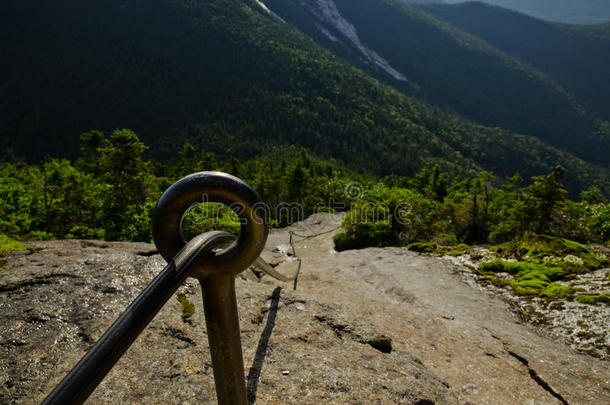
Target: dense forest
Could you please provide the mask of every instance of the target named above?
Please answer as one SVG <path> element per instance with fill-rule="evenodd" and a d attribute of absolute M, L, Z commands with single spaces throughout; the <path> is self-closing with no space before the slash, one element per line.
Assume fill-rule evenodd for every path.
<path fill-rule="evenodd" d="M 490 126 L 497 126 L 537 138 L 548 144 L 573 154 L 587 161 L 604 166 L 610 165 L 610 160 L 604 151 L 610 149 L 610 124 L 604 106 L 608 102 L 603 89 L 610 81 L 606 62 L 609 48 L 606 43 L 598 43 L 575 29 L 564 29 L 566 36 L 573 45 L 568 45 L 561 51 L 568 55 L 572 48 L 580 49 L 580 54 L 572 55 L 581 67 L 582 75 L 569 65 L 558 69 L 571 72 L 568 81 L 587 81 L 587 86 L 598 90 L 594 95 L 575 86 L 583 96 L 583 102 L 567 90 L 565 84 L 538 67 L 538 63 L 529 63 L 486 41 L 485 36 L 479 37 L 420 10 L 461 9 L 466 7 L 408 5 L 392 0 L 326 0 L 322 2 L 287 0 L 267 0 L 266 3 L 272 11 L 304 32 L 318 43 L 370 74 L 407 94 L 421 98 L 459 116 Z M 500 35 L 504 30 L 522 32 L 521 37 L 512 38 L 509 32 L 505 40 L 523 41 L 530 33 L 517 18 L 501 22 L 489 20 L 465 9 L 464 14 L 494 28 Z M 557 46 L 532 32 L 531 37 L 553 52 Z M 596 50 L 606 49 L 605 56 L 596 54 Z M 585 101 L 596 108 L 582 108 Z M 378 63 L 379 56 L 388 64 Z M 561 64 L 561 60 L 548 62 Z M 605 114 L 596 115 L 599 110 Z"/>
<path fill-rule="evenodd" d="M 84 8 L 79 2 L 25 1 L 0 5 L 0 28 L 2 52 L 11 63 L 0 65 L 0 90 L 3 95 L 0 111 L 0 144 L 6 161 L 24 158 L 32 163 L 47 155 L 74 158 L 78 155 L 78 134 L 94 128 L 110 133 L 116 128 L 132 128 L 150 146 L 149 155 L 165 161 L 175 155 L 187 141 L 200 150 L 212 152 L 224 159 L 234 157 L 246 162 L 277 147 L 300 145 L 323 159 L 336 158 L 349 168 L 379 176 L 398 175 L 411 176 L 438 163 L 443 170 L 471 176 L 484 169 L 504 178 L 518 172 L 527 179 L 560 165 L 568 170 L 564 183 L 574 198 L 582 190 L 596 185 L 606 194 L 610 189 L 609 171 L 529 136 L 496 127 L 487 127 L 462 119 L 383 84 L 323 49 L 293 27 L 278 20 L 253 1 L 226 0 L 202 1 L 156 0 L 148 2 L 120 1 L 90 2 Z M 586 127 L 575 137 L 580 145 L 587 145 Z M 604 159 L 602 144 L 586 151 Z M 558 120 L 571 114 L 555 112 Z"/>
<path fill-rule="evenodd" d="M 599 25 L 572 25 L 551 23 L 508 10 L 476 2 L 454 5 L 420 5 L 421 9 L 441 20 L 449 23 L 487 42 L 496 48 L 501 50 L 540 70 L 559 83 L 590 111 L 606 120 L 610 120 L 610 70 L 606 67 L 610 66 L 610 23 Z M 606 8 L 610 11 L 610 4 Z"/>
<path fill-rule="evenodd" d="M 480 172 L 475 178 L 443 171 L 438 165 L 424 169 L 412 177 L 392 176 L 377 178 L 350 171 L 335 161 L 319 160 L 300 148 L 278 149 L 255 159 L 242 162 L 234 158 L 222 159 L 213 153 L 199 150 L 186 143 L 178 158 L 163 162 L 144 158 L 146 146 L 132 130 L 114 130 L 109 136 L 97 130 L 81 134 L 81 157 L 74 161 L 47 158 L 39 164 L 5 163 L 0 168 L 0 233 L 19 239 L 80 238 L 150 241 L 150 216 L 158 197 L 172 183 L 185 175 L 202 170 L 217 170 L 233 174 L 250 183 L 269 207 L 272 227 L 286 225 L 319 211 L 350 211 L 344 223 L 347 233 L 339 237 L 338 248 L 402 244 L 433 241 L 443 245 L 505 242 L 529 233 L 554 235 L 584 242 L 606 242 L 610 240 L 610 205 L 597 187 L 582 192 L 578 202 L 569 200 L 562 182 L 566 170 L 559 166 L 526 182 L 518 173 L 506 179 L 497 178 L 488 172 Z M 239 231 L 228 209 L 195 211 L 186 224 L 194 233 L 220 226 L 234 232 Z M 298 215 L 285 217 L 276 209 L 285 204 L 294 204 L 299 208 Z"/>

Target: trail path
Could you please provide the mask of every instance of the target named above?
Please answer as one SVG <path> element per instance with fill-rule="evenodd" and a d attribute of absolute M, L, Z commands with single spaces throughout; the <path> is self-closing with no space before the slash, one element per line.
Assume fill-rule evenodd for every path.
<path fill-rule="evenodd" d="M 288 255 L 289 231 L 318 237 L 304 239 L 295 235 L 295 249 L 302 262 L 297 291 L 292 291 L 292 283 L 282 283 L 265 277 L 260 281 L 238 279 L 236 284 L 245 367 L 250 402 L 261 404 L 529 404 L 610 404 L 610 363 L 576 352 L 568 346 L 545 337 L 513 314 L 508 304 L 461 277 L 462 269 L 445 259 L 417 255 L 402 248 L 374 248 L 336 253 L 331 240 L 341 218 L 321 213 L 289 228 L 271 231 L 264 256 L 280 272 L 291 273 L 297 264 Z M 13 253 L 0 270 L 0 404 L 38 404 L 165 264 L 150 244 L 79 241 L 35 242 L 40 251 Z M 201 309 L 201 294 L 196 282 L 190 281 L 179 291 L 195 304 L 195 315 L 183 322 L 181 305 L 175 298 L 170 300 L 89 399 L 90 404 L 182 404 L 215 403 L 213 375 Z"/>
<path fill-rule="evenodd" d="M 507 303 L 463 279 L 457 266 L 444 259 L 419 255 L 402 248 L 374 248 L 336 253 L 332 251 L 332 232 L 308 239 L 296 238 L 296 253 L 303 260 L 298 290 L 323 301 L 331 300 L 346 306 L 356 316 L 372 323 L 390 337 L 397 348 L 416 354 L 426 367 L 448 382 L 461 400 L 476 403 L 553 403 L 610 404 L 610 363 L 577 353 L 565 345 L 542 336 L 531 326 L 522 322 L 510 309 Z M 313 235 L 337 227 L 341 218 L 320 214 L 289 228 L 272 232 L 267 247 L 286 244 L 289 229 L 300 235 Z M 284 263 L 276 269 L 289 268 L 290 263 Z"/>

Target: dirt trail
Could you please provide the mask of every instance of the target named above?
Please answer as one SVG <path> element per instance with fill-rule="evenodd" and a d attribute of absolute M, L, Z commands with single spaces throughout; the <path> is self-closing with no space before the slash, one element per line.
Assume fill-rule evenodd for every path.
<path fill-rule="evenodd" d="M 576 352 L 567 346 L 542 336 L 532 327 L 520 321 L 504 301 L 462 280 L 456 265 L 439 258 L 422 256 L 402 248 L 374 248 L 336 253 L 332 249 L 334 231 L 312 238 L 294 237 L 297 255 L 303 260 L 298 290 L 322 301 L 332 301 L 347 306 L 355 315 L 374 324 L 392 338 L 394 346 L 416 354 L 426 367 L 448 382 L 461 400 L 473 403 L 509 403 L 520 404 L 535 403 L 610 404 L 610 363 Z M 289 228 L 272 232 L 267 245 L 269 250 L 288 241 L 290 229 L 300 236 L 313 235 L 338 227 L 341 218 L 328 215 L 318 215 Z M 276 268 L 287 272 L 295 264 L 285 263 Z"/>

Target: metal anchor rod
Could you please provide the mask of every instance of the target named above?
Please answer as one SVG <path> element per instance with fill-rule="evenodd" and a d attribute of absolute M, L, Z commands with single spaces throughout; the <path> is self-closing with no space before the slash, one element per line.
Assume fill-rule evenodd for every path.
<path fill-rule="evenodd" d="M 184 244 L 182 221 L 186 212 L 196 204 L 204 202 L 219 202 L 227 205 L 238 215 L 240 222 L 240 232 L 236 242 L 209 260 L 199 261 L 190 275 L 199 279 L 203 292 L 204 310 L 212 359 L 218 403 L 222 405 L 247 405 L 246 390 L 235 289 L 234 277 L 252 264 L 259 256 L 265 245 L 268 233 L 266 214 L 263 202 L 253 189 L 241 180 L 228 174 L 216 172 L 200 172 L 182 178 L 167 189 L 160 198 L 153 214 L 152 223 L 153 238 L 159 251 L 168 262 Z"/>
<path fill-rule="evenodd" d="M 212 360 L 216 392 L 219 405 L 246 405 L 247 401 L 239 322 L 235 289 L 235 275 L 226 274 L 214 274 L 200 280 L 203 294 L 203 304 L 209 344 Z"/>
<path fill-rule="evenodd" d="M 222 247 L 234 240 L 234 236 L 225 232 L 214 231 L 203 234 L 193 238 L 142 292 L 113 324 L 44 401 L 43 405 L 57 405 L 82 404 L 88 397 L 147 325 L 188 276 L 196 263 L 206 256 L 214 256 L 213 248 Z M 234 289 L 233 288 L 233 299 L 235 303 Z"/>

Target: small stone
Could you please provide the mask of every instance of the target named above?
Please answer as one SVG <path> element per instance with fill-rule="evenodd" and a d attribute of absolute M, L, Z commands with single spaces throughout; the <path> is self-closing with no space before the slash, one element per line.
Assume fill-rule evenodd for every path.
<path fill-rule="evenodd" d="M 480 393 L 480 389 L 476 384 L 470 383 L 469 384 L 465 384 L 461 389 L 464 394 L 469 395 L 479 395 Z"/>

